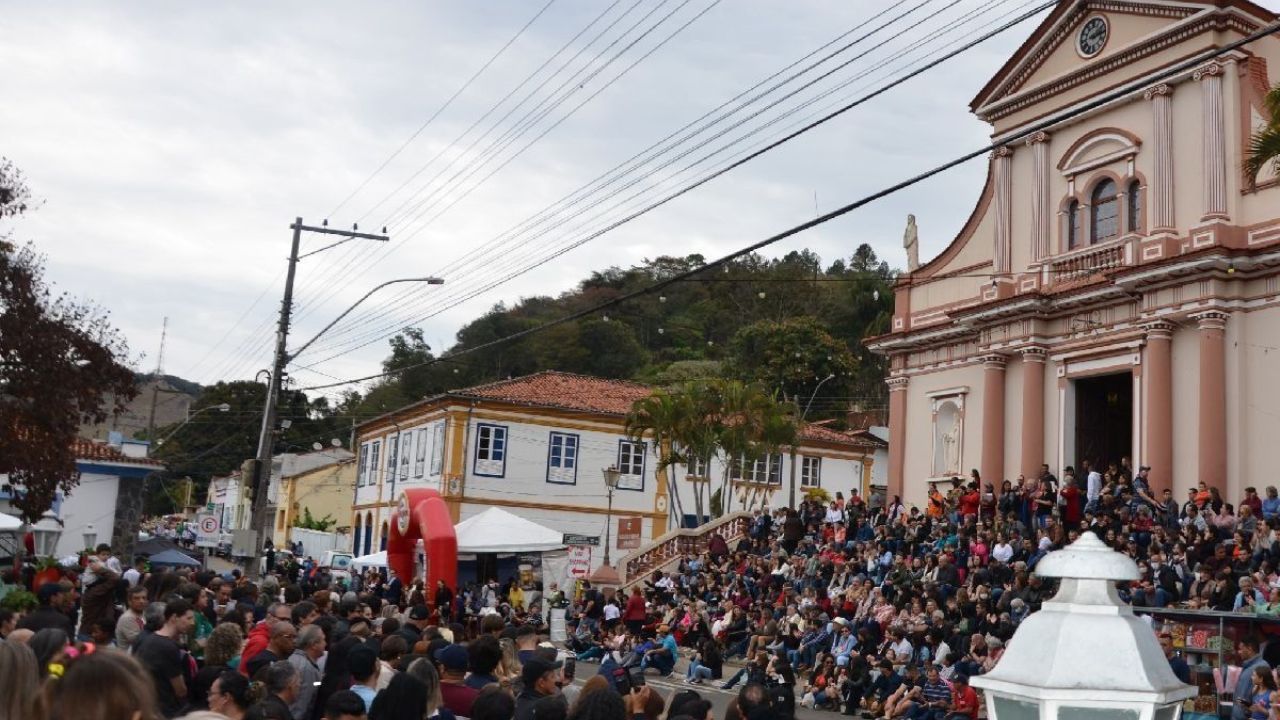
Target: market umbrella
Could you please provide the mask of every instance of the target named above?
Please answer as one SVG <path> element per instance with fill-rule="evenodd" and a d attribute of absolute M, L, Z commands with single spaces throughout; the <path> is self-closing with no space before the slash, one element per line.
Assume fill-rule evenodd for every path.
<path fill-rule="evenodd" d="M 176 550 L 166 550 L 148 558 L 151 565 L 170 566 L 179 566 L 200 567 L 202 563 L 181 552 Z"/>

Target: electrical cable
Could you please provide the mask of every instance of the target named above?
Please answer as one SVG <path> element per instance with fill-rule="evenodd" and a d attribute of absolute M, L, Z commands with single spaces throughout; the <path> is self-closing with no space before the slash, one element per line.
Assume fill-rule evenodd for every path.
<path fill-rule="evenodd" d="M 1093 99 L 1034 123 L 997 142 L 966 153 L 897 183 L 709 262 L 699 268 L 687 271 L 593 306 L 457 352 L 453 356 L 470 354 L 489 347 L 507 343 L 581 318 L 590 316 L 661 289 L 679 281 L 721 266 L 770 245 L 843 216 L 873 202 L 898 192 L 969 161 L 1111 103 L 1122 100 L 1138 91 L 1189 70 L 1200 64 L 1280 31 L 1279 22 L 1267 26 L 1237 41 L 1193 55 L 1147 77 L 1126 83 Z M 435 364 L 437 359 L 411 366 L 335 384 L 298 388 L 303 391 L 386 377 L 417 367 Z"/>
<path fill-rule="evenodd" d="M 931 62 L 826 115 L 743 157 L 688 186 L 683 188 L 580 239 L 570 246 L 557 252 L 522 270 L 519 274 L 532 270 L 568 251 L 677 198 L 806 132 L 815 128 L 902 83 L 1042 11 L 1053 5 L 1053 1 L 1042 4 L 993 30 L 966 44 L 962 47 Z M 487 286 L 463 299 L 468 299 L 517 275 L 513 274 Z M 347 349 L 344 353 L 370 344 L 366 343 Z M 317 364 L 336 356 L 331 356 L 311 364 Z M 407 326 L 402 323 L 396 323 L 397 327 Z"/>

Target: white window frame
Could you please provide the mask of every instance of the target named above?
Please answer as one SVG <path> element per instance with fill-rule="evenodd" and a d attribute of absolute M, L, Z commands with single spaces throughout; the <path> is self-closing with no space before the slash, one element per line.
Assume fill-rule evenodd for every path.
<path fill-rule="evenodd" d="M 508 440 L 509 435 L 507 426 L 488 423 L 476 423 L 476 443 L 474 455 L 473 469 L 474 475 L 488 477 L 505 477 L 505 466 L 509 448 Z"/>
<path fill-rule="evenodd" d="M 620 439 L 618 443 L 616 466 L 620 473 L 618 489 L 644 492 L 644 472 L 647 449 L 647 442 Z"/>
<path fill-rule="evenodd" d="M 411 470 L 410 463 L 413 450 L 413 431 L 400 433 L 400 445 L 399 450 L 400 464 L 400 470 L 398 474 L 398 479 L 402 482 L 409 479 Z"/>
<path fill-rule="evenodd" d="M 557 484 L 576 485 L 577 481 L 577 472 L 580 456 L 581 443 L 579 434 L 556 431 L 550 431 L 548 439 L 548 452 L 546 482 Z"/>
<path fill-rule="evenodd" d="M 370 472 L 368 480 L 368 485 L 377 485 L 379 481 L 379 473 L 381 468 L 379 463 L 380 459 L 382 440 L 376 440 L 369 444 L 371 449 L 369 466 Z"/>
<path fill-rule="evenodd" d="M 443 461 L 443 449 L 445 433 L 445 424 L 442 422 L 435 425 L 433 429 L 433 435 L 431 443 L 431 455 L 430 474 L 434 477 L 438 476 L 442 473 Z"/>
<path fill-rule="evenodd" d="M 390 477 L 392 483 L 396 482 L 398 474 L 398 463 L 399 435 L 387 436 L 386 470 Z"/>
<path fill-rule="evenodd" d="M 709 463 L 707 459 L 694 457 L 690 461 L 686 466 L 686 475 L 695 477 L 706 480 L 709 476 Z"/>
<path fill-rule="evenodd" d="M 427 438 L 427 429 L 424 427 L 415 430 L 416 437 L 415 444 L 414 477 L 419 478 L 424 477 L 426 466 Z"/>
<path fill-rule="evenodd" d="M 362 486 L 366 484 L 368 471 L 369 449 L 370 443 L 363 443 L 359 450 L 357 486 Z"/>
<path fill-rule="evenodd" d="M 822 458 L 818 456 L 802 456 L 801 461 L 800 476 L 801 480 L 800 485 L 804 488 L 821 488 L 821 474 Z"/>

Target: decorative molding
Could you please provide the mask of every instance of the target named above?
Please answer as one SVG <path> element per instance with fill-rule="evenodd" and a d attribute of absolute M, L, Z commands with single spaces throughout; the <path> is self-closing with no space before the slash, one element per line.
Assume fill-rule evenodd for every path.
<path fill-rule="evenodd" d="M 925 396 L 932 399 L 967 395 L 971 389 L 967 386 L 958 386 L 954 387 L 925 392 Z"/>
<path fill-rule="evenodd" d="M 1153 340 L 1171 340 L 1173 332 L 1176 328 L 1175 324 L 1171 322 L 1163 320 L 1158 320 L 1145 323 L 1141 325 L 1148 341 Z"/>
<path fill-rule="evenodd" d="M 1001 354 L 988 354 L 981 357 L 981 361 L 985 369 L 1004 371 L 1007 365 L 1008 357 Z"/>
<path fill-rule="evenodd" d="M 1037 132 L 1025 141 L 1032 149 L 1033 168 L 1032 173 L 1032 232 L 1031 237 L 1033 262 L 1039 262 L 1050 256 L 1051 234 L 1051 218 L 1055 215 L 1050 208 L 1049 147 L 1049 135 L 1044 132 Z"/>
<path fill-rule="evenodd" d="M 903 377 L 891 377 L 886 380 L 890 393 L 906 391 L 909 383 L 909 377 Z"/>
<path fill-rule="evenodd" d="M 1051 136 L 1046 131 L 1039 131 L 1034 133 L 1026 138 L 1025 143 L 1028 146 L 1033 146 L 1048 143 Z"/>
<path fill-rule="evenodd" d="M 1197 321 L 1199 330 L 1225 330 L 1229 314 L 1219 310 L 1211 310 L 1205 312 L 1193 314 L 1189 317 Z"/>
<path fill-rule="evenodd" d="M 1167 83 L 1161 83 L 1147 89 L 1143 94 L 1144 99 L 1149 101 L 1157 97 L 1164 97 L 1171 96 L 1173 92 L 1173 86 Z"/>
<path fill-rule="evenodd" d="M 1247 35 L 1257 31 L 1261 26 L 1236 15 L 1208 15 L 1199 20 L 1171 28 L 1163 35 L 1136 46 L 1105 56 L 1053 81 L 1024 92 L 1020 86 L 1015 91 L 998 100 L 973 108 L 979 119 L 990 122 L 1006 117 L 1060 93 L 1112 73 L 1121 67 L 1164 51 L 1204 32 L 1218 32 L 1233 30 Z M 986 96 L 999 94 L 998 90 Z"/>
<path fill-rule="evenodd" d="M 1012 149 L 1006 145 L 997 148 L 993 155 L 995 186 L 994 201 L 995 221 L 994 244 L 994 265 L 993 270 L 995 274 L 1005 274 L 1011 271 L 1012 237 L 1011 219 L 1012 213 Z"/>
<path fill-rule="evenodd" d="M 1172 90 L 1169 85 L 1159 85 L 1147 91 L 1147 97 L 1152 100 L 1154 150 L 1153 167 L 1153 180 L 1149 193 L 1153 231 L 1158 232 L 1173 232 L 1175 228 L 1174 211 L 1174 186 L 1173 115 L 1171 100 Z"/>
<path fill-rule="evenodd" d="M 1035 363 L 1046 364 L 1048 357 L 1048 353 L 1047 348 L 1040 346 L 1030 346 L 1018 350 L 1024 363 Z"/>
<path fill-rule="evenodd" d="M 1220 62 L 1213 60 L 1193 72 L 1192 76 L 1195 81 L 1199 82 L 1207 78 L 1221 76 L 1224 72 L 1224 67 Z"/>
<path fill-rule="evenodd" d="M 1003 158 L 1012 156 L 1014 152 L 1012 148 L 1008 145 L 1002 145 L 993 151 L 992 152 L 992 158 Z"/>

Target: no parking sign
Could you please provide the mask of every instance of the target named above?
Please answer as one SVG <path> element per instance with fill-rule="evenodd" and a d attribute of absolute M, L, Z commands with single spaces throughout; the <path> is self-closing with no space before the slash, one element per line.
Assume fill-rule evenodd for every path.
<path fill-rule="evenodd" d="M 196 525 L 196 536 L 195 545 L 198 547 L 217 547 L 220 529 L 220 520 L 217 515 L 205 513 L 202 513 L 197 516 Z"/>

